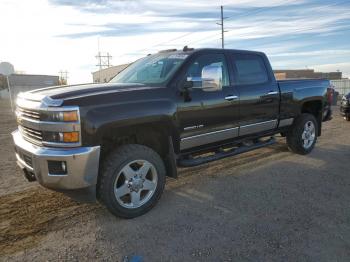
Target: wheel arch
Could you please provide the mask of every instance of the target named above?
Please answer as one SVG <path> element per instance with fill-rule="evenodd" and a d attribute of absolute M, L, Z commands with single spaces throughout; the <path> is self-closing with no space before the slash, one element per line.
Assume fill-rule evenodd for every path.
<path fill-rule="evenodd" d="M 320 136 L 321 134 L 322 123 L 323 115 L 323 105 L 322 100 L 306 100 L 308 101 L 304 101 L 301 105 L 301 110 L 300 112 L 301 114 L 306 113 L 311 114 L 316 118 L 318 127 L 318 131 L 317 135 Z"/>

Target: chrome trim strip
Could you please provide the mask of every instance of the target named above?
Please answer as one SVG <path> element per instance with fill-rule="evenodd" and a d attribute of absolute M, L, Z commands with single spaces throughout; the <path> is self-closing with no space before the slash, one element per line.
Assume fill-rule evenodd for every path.
<path fill-rule="evenodd" d="M 81 141 L 77 143 L 63 143 L 51 142 L 43 141 L 42 144 L 43 146 L 54 147 L 63 147 L 61 148 L 70 147 L 77 147 L 81 146 Z M 80 136 L 81 138 L 81 133 Z"/>
<path fill-rule="evenodd" d="M 276 91 L 270 91 L 272 92 L 268 92 L 267 95 L 276 95 L 279 93 Z"/>
<path fill-rule="evenodd" d="M 281 119 L 279 122 L 279 127 L 281 127 L 288 126 L 293 124 L 294 118 L 290 118 L 286 119 Z"/>
<path fill-rule="evenodd" d="M 185 127 L 184 130 L 187 130 L 185 131 L 190 130 L 191 130 L 204 127 L 204 125 L 197 125 L 193 126 Z"/>
<path fill-rule="evenodd" d="M 239 132 L 239 136 L 241 136 L 256 133 L 260 132 L 265 131 L 276 128 L 277 121 L 276 119 L 274 120 L 266 121 L 252 124 L 241 126 L 240 125 Z"/>
<path fill-rule="evenodd" d="M 80 130 L 80 126 L 79 122 L 52 122 L 35 120 L 24 117 L 22 117 L 19 115 L 17 115 L 18 119 L 20 125 L 40 131 L 62 132 L 67 132 L 78 131 Z"/>
<path fill-rule="evenodd" d="M 20 167 L 21 169 L 25 169 L 24 168 L 31 172 L 34 172 L 34 169 L 31 167 L 22 159 L 20 157 L 16 152 L 15 154 L 17 161 L 17 163 Z"/>
<path fill-rule="evenodd" d="M 233 127 L 235 128 L 230 128 L 222 130 L 215 131 L 201 134 L 187 137 L 181 139 L 180 146 L 180 150 L 182 150 L 202 145 L 224 140 L 236 137 L 238 136 L 238 133 L 239 127 Z"/>
<path fill-rule="evenodd" d="M 225 100 L 229 100 L 227 101 L 238 99 L 238 96 L 232 95 L 231 96 L 227 96 L 226 95 Z"/>

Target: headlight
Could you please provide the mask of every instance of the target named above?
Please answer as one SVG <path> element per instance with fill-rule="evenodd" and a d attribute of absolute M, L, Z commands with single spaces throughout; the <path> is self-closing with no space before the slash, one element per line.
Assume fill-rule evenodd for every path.
<path fill-rule="evenodd" d="M 43 113 L 43 115 L 42 120 L 46 121 L 59 122 L 74 122 L 78 121 L 78 113 L 75 109 L 75 111 L 62 111 L 64 112 L 58 111 L 57 112 L 55 111 L 47 112 Z"/>
<path fill-rule="evenodd" d="M 78 143 L 79 141 L 79 132 L 76 131 L 72 132 L 52 132 L 44 131 L 43 134 L 43 140 L 47 142 L 62 143 Z"/>

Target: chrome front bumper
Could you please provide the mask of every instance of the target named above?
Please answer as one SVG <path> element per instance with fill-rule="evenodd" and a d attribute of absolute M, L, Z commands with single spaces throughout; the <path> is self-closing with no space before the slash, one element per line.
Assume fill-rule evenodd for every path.
<path fill-rule="evenodd" d="M 60 191 L 90 188 L 96 186 L 99 166 L 100 146 L 90 147 L 64 148 L 53 148 L 36 146 L 23 139 L 23 138 L 17 129 L 12 134 L 15 146 L 17 163 L 24 171 L 33 174 L 38 182 L 45 187 Z M 66 161 L 67 172 L 63 175 L 51 174 L 49 173 L 48 160 L 57 161 Z"/>

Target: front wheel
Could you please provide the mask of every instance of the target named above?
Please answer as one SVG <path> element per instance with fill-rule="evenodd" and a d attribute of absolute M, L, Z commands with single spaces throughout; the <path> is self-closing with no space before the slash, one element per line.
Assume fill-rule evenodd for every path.
<path fill-rule="evenodd" d="M 310 153 L 314 147 L 317 140 L 318 128 L 317 122 L 314 116 L 311 114 L 303 113 L 296 119 L 291 127 L 291 129 L 287 134 L 287 142 L 289 149 L 293 152 L 304 155 Z"/>
<path fill-rule="evenodd" d="M 99 199 L 114 215 L 125 218 L 133 218 L 142 215 L 150 210 L 158 201 L 164 189 L 165 181 L 165 169 L 163 161 L 157 153 L 150 148 L 142 145 L 131 144 L 122 146 L 108 156 L 102 167 L 98 188 L 98 193 Z"/>

